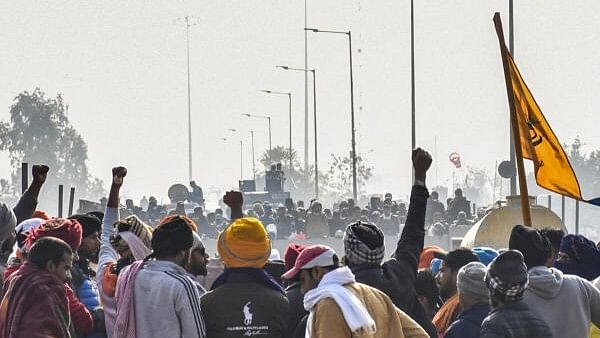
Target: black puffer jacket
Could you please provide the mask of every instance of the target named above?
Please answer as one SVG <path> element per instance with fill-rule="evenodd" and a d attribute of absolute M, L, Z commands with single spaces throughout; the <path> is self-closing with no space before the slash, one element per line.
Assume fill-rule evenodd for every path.
<path fill-rule="evenodd" d="M 427 189 L 422 186 L 415 185 L 412 189 L 409 209 L 405 226 L 393 257 L 385 262 L 381 266 L 376 264 L 366 264 L 351 267 L 357 281 L 378 289 L 390 297 L 393 303 L 418 323 L 432 337 L 438 337 L 431 320 L 427 317 L 424 309 L 418 301 L 415 286 L 419 258 L 424 245 L 424 239 L 425 233 L 424 226 L 426 206 L 429 195 Z"/>
<path fill-rule="evenodd" d="M 303 300 L 304 296 L 301 292 L 300 287 L 300 282 L 296 281 L 287 287 L 285 291 L 289 302 L 289 313 L 288 328 L 289 336 L 291 336 L 302 320 L 309 313 L 305 310 Z"/>
<path fill-rule="evenodd" d="M 207 338 L 237 338 L 259 336 L 263 338 L 283 338 L 288 336 L 287 328 L 289 305 L 285 295 L 265 285 L 254 276 L 241 272 L 232 271 L 226 283 L 205 294 L 201 298 L 201 309 L 205 321 Z"/>
<path fill-rule="evenodd" d="M 515 302 L 504 303 L 492 310 L 488 316 L 484 320 L 482 324 L 480 338 L 520 338 L 524 337 L 531 338 L 548 338 L 553 336 L 546 322 L 531 313 L 527 305 L 521 301 Z"/>

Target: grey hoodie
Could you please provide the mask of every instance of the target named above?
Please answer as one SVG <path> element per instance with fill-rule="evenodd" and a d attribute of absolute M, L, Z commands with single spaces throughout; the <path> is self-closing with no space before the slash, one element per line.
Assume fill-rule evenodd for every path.
<path fill-rule="evenodd" d="M 535 314 L 546 322 L 552 331 L 553 337 L 560 338 L 589 338 L 591 323 L 600 324 L 600 291 L 593 286 L 589 281 L 574 275 L 564 274 L 557 269 L 538 266 L 528 270 L 529 284 L 524 295 L 524 301 Z"/>

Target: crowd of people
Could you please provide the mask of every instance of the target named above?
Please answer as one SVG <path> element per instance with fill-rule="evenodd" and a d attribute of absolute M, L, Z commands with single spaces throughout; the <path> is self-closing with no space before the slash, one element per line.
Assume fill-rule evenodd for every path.
<path fill-rule="evenodd" d="M 583 338 L 600 334 L 600 251 L 596 244 L 583 236 L 517 225 L 511 230 L 508 248 L 459 248 L 449 251 L 423 244 L 426 233 L 436 217 L 454 222 L 471 207 L 459 191 L 447 211 L 426 186 L 426 175 L 433 159 L 425 150 L 415 149 L 412 156 L 415 177 L 408 208 L 393 202 L 391 195 L 363 210 L 349 201 L 339 204 L 330 215 L 315 201 L 306 213 L 299 205 L 273 208 L 260 203 L 244 211 L 243 194 L 231 190 L 222 199 L 229 210 L 227 217 L 220 213 L 221 223 L 208 233 L 208 221 L 199 209 L 190 217 L 180 210 L 166 214 L 154 225 L 135 214 L 121 215 L 120 191 L 128 172 L 123 166 L 112 169 L 112 182 L 104 211 L 56 218 L 36 209 L 38 196 L 50 169 L 42 165 L 33 166 L 33 181 L 14 208 L 0 205 L 0 263 L 2 287 L 0 306 L 0 337 L 111 337 L 333 337 L 450 337 L 564 337 Z M 313 238 L 339 235 L 344 242 L 343 253 L 321 244 L 303 245 L 301 240 L 291 240 L 281 260 L 272 256 L 273 224 L 277 235 L 286 238 L 300 229 Z M 216 272 L 209 270 L 209 256 L 202 239 L 213 234 L 217 239 L 217 257 L 224 268 Z M 385 255 L 385 236 L 397 236 L 401 232 L 391 258 Z"/>
<path fill-rule="evenodd" d="M 388 236 L 399 236 L 407 219 L 406 202 L 394 200 L 392 193 L 386 193 L 383 200 L 374 196 L 367 205 L 361 207 L 351 198 L 339 201 L 326 209 L 319 200 L 311 200 L 308 206 L 301 200 L 288 199 L 283 203 L 272 203 L 268 201 L 258 201 L 250 205 L 246 205 L 245 215 L 259 219 L 274 235 L 276 239 L 312 238 L 335 237 L 342 238 L 347 224 L 358 222 L 367 222 L 375 224 Z M 193 212 L 187 212 L 185 203 L 181 201 L 171 210 L 165 205 L 159 205 L 156 198 L 152 196 L 148 200 L 144 197 L 137 207 L 132 199 L 128 199 L 122 212 L 125 215 L 135 215 L 147 224 L 156 226 L 164 216 L 173 215 L 187 216 L 194 221 L 202 238 L 216 239 L 218 235 L 230 222 L 229 216 L 222 207 L 206 213 L 201 203 L 193 203 Z M 447 200 L 448 209 L 440 200 L 438 193 L 433 191 L 427 201 L 425 223 L 427 233 L 432 236 L 441 236 L 450 234 L 451 229 L 465 232 L 485 214 L 485 209 L 481 208 L 477 213 L 471 213 L 471 202 L 465 199 L 460 188 L 455 190 L 455 196 Z M 196 186 L 195 182 L 191 182 L 192 187 Z M 190 197 L 189 202 L 196 201 Z M 105 198 L 102 204 L 106 204 Z"/>

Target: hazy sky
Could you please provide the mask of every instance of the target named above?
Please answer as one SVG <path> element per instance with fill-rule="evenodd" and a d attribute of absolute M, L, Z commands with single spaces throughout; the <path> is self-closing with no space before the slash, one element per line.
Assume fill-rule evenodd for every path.
<path fill-rule="evenodd" d="M 187 181 L 187 115 L 185 26 L 178 18 L 188 15 L 200 18 L 198 24 L 192 27 L 191 56 L 194 169 L 194 177 L 204 189 L 234 187 L 239 177 L 239 138 L 245 140 L 245 177 L 251 176 L 250 129 L 255 129 L 257 154 L 268 147 L 266 121 L 246 119 L 240 113 L 271 114 L 273 119 L 273 145 L 288 145 L 287 97 L 261 94 L 260 88 L 293 92 L 293 144 L 303 159 L 304 131 L 304 74 L 277 70 L 274 65 L 304 66 L 303 1 L 258 0 L 246 1 L 3 1 L 0 7 L 0 74 L 0 119 L 8 121 L 10 104 L 19 92 L 40 86 L 50 97 L 62 92 L 70 107 L 68 118 L 89 144 L 89 166 L 93 174 L 109 182 L 111 167 L 118 164 L 129 168 L 125 194 L 139 198 L 143 194 L 165 195 L 170 183 Z M 492 20 L 493 13 L 501 10 L 506 28 L 508 1 L 474 0 L 415 0 L 417 143 L 433 152 L 437 136 L 438 183 L 451 185 L 452 166 L 448 160 L 449 152 L 460 152 L 463 164 L 492 170 L 495 162 L 508 157 L 508 112 L 501 60 Z M 410 185 L 410 1 L 309 0 L 308 26 L 324 29 L 353 30 L 357 148 L 375 168 L 375 175 L 367 188 L 369 192 L 392 192 L 405 197 Z M 600 64 L 600 23 L 597 19 L 599 1 L 515 0 L 515 59 L 540 106 L 561 141 L 570 142 L 579 135 L 589 149 L 600 149 L 599 116 Z M 350 148 L 350 112 L 347 43 L 345 36 L 311 33 L 308 37 L 309 67 L 318 69 L 317 90 L 320 168 L 327 169 L 331 153 L 347 154 Z M 0 176 L 6 177 L 11 170 L 7 161 L 0 168 Z M 310 120 L 310 161 L 312 165 L 312 113 Z M 240 130 L 237 135 L 227 131 L 228 127 Z M 435 183 L 435 168 L 429 177 Z"/>

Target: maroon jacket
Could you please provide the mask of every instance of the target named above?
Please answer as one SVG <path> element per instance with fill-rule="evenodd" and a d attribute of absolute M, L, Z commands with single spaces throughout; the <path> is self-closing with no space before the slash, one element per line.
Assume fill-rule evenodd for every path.
<path fill-rule="evenodd" d="M 19 337 L 44 338 L 48 337 L 67 338 L 75 337 L 74 329 L 71 325 L 67 297 L 63 283 L 60 282 L 45 270 L 38 267 L 34 264 L 28 262 L 6 280 L 3 290 L 3 297 L 0 306 L 0 334 L 2 338 L 15 338 Z"/>

